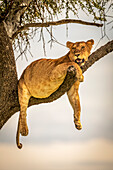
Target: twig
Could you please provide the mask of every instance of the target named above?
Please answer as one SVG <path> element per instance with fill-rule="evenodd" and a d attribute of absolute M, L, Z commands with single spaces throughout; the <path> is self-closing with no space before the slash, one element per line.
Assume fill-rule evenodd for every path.
<path fill-rule="evenodd" d="M 66 45 L 63 44 L 57 41 L 55 37 L 52 35 L 51 34 L 49 30 L 47 29 L 49 28 L 46 28 L 47 32 L 52 36 L 52 41 L 56 42 L 58 44 L 63 46 L 67 48 Z M 49 43 L 51 41 L 50 39 Z"/>

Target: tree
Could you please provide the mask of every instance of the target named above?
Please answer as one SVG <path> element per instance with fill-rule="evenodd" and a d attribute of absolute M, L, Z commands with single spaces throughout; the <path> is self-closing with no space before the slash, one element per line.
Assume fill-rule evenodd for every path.
<path fill-rule="evenodd" d="M 40 37 L 43 41 L 43 47 L 45 48 L 43 29 L 45 27 L 51 27 L 50 31 L 47 29 L 49 31 L 51 38 L 51 43 L 56 40 L 52 34 L 52 26 L 54 26 L 71 23 L 75 23 L 100 27 L 104 27 L 102 36 L 106 36 L 105 26 L 108 17 L 112 19 L 112 16 L 108 16 L 108 11 L 112 10 L 112 1 L 106 0 L 100 1 L 102 0 L 94 1 L 96 0 L 89 1 L 85 0 L 83 1 L 81 0 L 77 1 L 65 0 L 67 1 L 61 0 L 54 1 L 48 0 L 39 1 L 37 0 L 4 0 L 0 2 L 0 128 L 2 128 L 9 118 L 19 110 L 17 87 L 18 82 L 15 61 L 13 48 L 19 48 L 20 52 L 19 56 L 24 53 L 26 57 L 26 52 L 29 48 L 30 43 L 29 39 L 33 37 L 37 31 L 37 28 L 40 28 Z M 36 99 L 32 97 L 29 102 L 29 106 L 36 104 L 47 102 L 51 102 L 56 99 L 63 95 L 65 92 L 69 90 L 72 85 L 76 80 L 76 72 L 74 71 L 67 70 L 67 74 L 65 79 L 63 83 L 56 92 L 47 98 L 43 99 Z M 113 39 L 93 53 L 89 58 L 89 59 L 83 67 L 81 67 L 82 71 L 84 72 L 93 64 L 98 60 L 113 51 Z M 69 16 L 70 12 L 74 14 L 74 16 L 78 16 L 78 10 L 82 10 L 89 15 L 93 16 L 93 22 L 89 22 L 77 19 L 71 19 Z M 58 16 L 65 11 L 65 19 L 58 20 Z M 23 46 L 20 45 L 24 42 L 24 50 L 22 50 Z M 29 28 L 35 28 L 32 30 Z"/>

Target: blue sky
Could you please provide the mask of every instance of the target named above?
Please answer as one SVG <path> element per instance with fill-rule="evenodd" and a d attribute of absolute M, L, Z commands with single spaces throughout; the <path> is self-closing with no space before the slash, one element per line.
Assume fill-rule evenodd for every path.
<path fill-rule="evenodd" d="M 112 170 L 113 164 L 113 52 L 103 58 L 92 66 L 84 75 L 85 78 L 83 83 L 81 83 L 79 91 L 80 96 L 81 108 L 81 119 L 83 127 L 81 131 L 76 130 L 74 126 L 73 119 L 73 111 L 67 98 L 66 94 L 59 99 L 51 103 L 38 105 L 39 106 L 32 106 L 27 110 L 28 114 L 28 118 L 29 134 L 27 137 L 21 137 L 21 140 L 24 146 L 22 150 L 18 150 L 15 143 L 16 130 L 17 126 L 19 112 L 14 115 L 6 124 L 0 132 L 0 170 L 18 170 L 22 169 L 29 170 L 33 169 L 34 170 L 73 170 L 77 169 L 82 170 L 88 169 L 93 170 L 93 169 Z M 54 35 L 58 41 L 65 45 L 68 40 L 73 42 L 80 41 L 86 41 L 90 39 L 94 39 L 95 43 L 92 52 L 96 46 L 101 37 L 101 30 L 102 29 L 90 26 L 85 26 L 74 24 L 70 24 L 68 27 L 68 37 L 66 37 L 66 26 L 62 26 L 54 27 Z M 19 58 L 16 63 L 17 66 L 18 76 L 19 77 L 27 65 L 28 65 L 33 61 L 38 59 L 44 57 L 42 43 L 37 43 L 38 37 L 37 35 L 31 43 L 31 51 L 33 55 L 33 59 L 28 53 L 28 62 L 24 57 L 23 60 Z M 56 58 L 60 57 L 64 55 L 68 52 L 68 48 L 58 45 L 60 44 L 54 44 L 52 49 L 49 48 L 49 44 L 46 42 L 47 58 Z M 101 40 L 97 48 L 107 43 L 108 39 L 106 37 Z M 108 29 L 107 34 L 112 41 L 113 37 L 112 30 Z M 45 33 L 46 38 L 49 38 L 47 33 Z M 7 158 L 7 164 L 6 161 L 6 156 Z M 18 55 L 15 53 L 16 57 Z"/>

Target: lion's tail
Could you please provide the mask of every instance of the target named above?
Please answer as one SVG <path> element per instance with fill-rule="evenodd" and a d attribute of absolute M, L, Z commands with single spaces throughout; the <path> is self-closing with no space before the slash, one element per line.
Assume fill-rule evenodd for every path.
<path fill-rule="evenodd" d="M 20 140 L 20 114 L 19 117 L 17 130 L 16 139 L 16 141 L 17 146 L 20 150 L 22 147 L 22 145 L 19 140 Z"/>

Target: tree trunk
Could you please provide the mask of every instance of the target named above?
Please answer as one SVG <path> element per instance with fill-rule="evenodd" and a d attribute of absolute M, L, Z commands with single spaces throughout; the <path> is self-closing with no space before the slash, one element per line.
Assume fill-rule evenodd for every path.
<path fill-rule="evenodd" d="M 19 107 L 17 95 L 17 81 L 18 83 L 16 68 L 14 56 L 12 45 L 12 41 L 9 38 L 5 29 L 4 24 L 5 23 L 0 23 L 0 126 L 1 128 L 4 124 L 9 118 L 13 114 L 11 111 L 13 107 L 14 109 L 17 105 Z"/>

